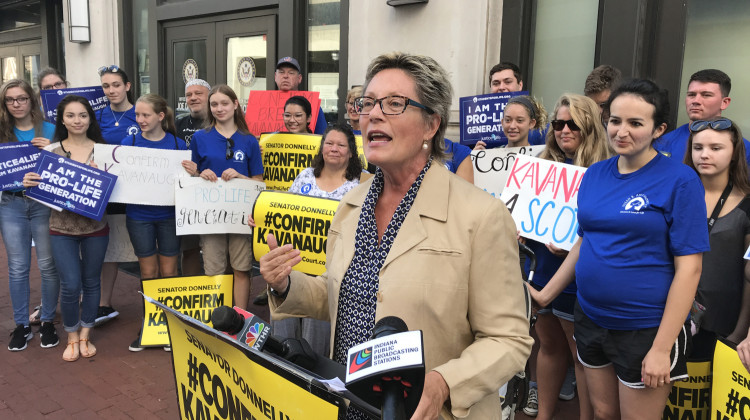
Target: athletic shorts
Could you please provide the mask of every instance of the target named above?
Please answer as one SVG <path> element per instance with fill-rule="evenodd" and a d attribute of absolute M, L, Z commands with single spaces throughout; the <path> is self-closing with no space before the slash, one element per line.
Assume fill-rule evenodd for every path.
<path fill-rule="evenodd" d="M 537 311 L 538 314 L 547 314 L 551 313 L 559 318 L 570 322 L 574 322 L 574 309 L 576 302 L 576 294 L 563 292 L 548 305 L 548 306 Z M 539 292 L 543 287 L 532 281 L 531 286 Z"/>
<path fill-rule="evenodd" d="M 645 388 L 641 375 L 642 362 L 651 347 L 658 331 L 658 327 L 635 330 L 612 330 L 600 327 L 585 315 L 579 304 L 575 304 L 575 328 L 574 332 L 579 360 L 586 368 L 602 368 L 612 364 L 619 381 L 631 388 Z M 675 381 L 687 378 L 686 355 L 689 349 L 689 327 L 687 323 L 682 328 L 670 352 L 671 367 L 670 376 L 670 381 Z"/>

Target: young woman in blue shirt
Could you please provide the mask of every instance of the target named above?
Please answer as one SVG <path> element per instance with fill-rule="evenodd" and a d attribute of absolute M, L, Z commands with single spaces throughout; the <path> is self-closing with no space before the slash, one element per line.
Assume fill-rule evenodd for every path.
<path fill-rule="evenodd" d="M 178 275 L 178 258 L 180 251 L 180 241 L 176 233 L 174 206 L 166 206 L 127 204 L 126 213 L 126 224 L 133 248 L 139 262 L 141 279 L 172 277 Z M 121 140 L 121 145 L 170 150 L 187 150 L 186 142 L 177 138 L 173 110 L 168 107 L 165 99 L 155 94 L 146 94 L 138 99 L 135 106 L 136 119 L 139 125 L 141 133 L 128 136 Z M 128 348 L 132 351 L 144 350 L 140 345 L 140 339 L 136 339 Z"/>
<path fill-rule="evenodd" d="M 108 106 L 97 111 L 96 118 L 101 130 L 105 142 L 109 144 L 119 144 L 124 137 L 134 135 L 140 132 L 139 126 L 136 120 L 135 109 L 133 102 L 133 95 L 128 75 L 117 65 L 99 67 L 98 72 L 103 90 L 109 102 Z M 112 296 L 118 272 L 117 262 L 106 261 L 103 265 L 101 287 L 101 299 L 97 315 L 97 325 L 107 321 L 120 314 L 112 307 Z M 125 214 L 125 205 L 118 203 L 110 203 L 107 208 L 107 214 Z M 109 223 L 113 225 L 121 223 L 122 219 L 112 218 Z"/>
<path fill-rule="evenodd" d="M 55 316 L 59 292 L 59 279 L 53 260 L 50 241 L 49 228 L 50 209 L 38 202 L 26 197 L 24 187 L 15 190 L 3 191 L 0 203 L 0 229 L 7 254 L 9 286 L 15 326 L 8 348 L 11 352 L 24 350 L 33 336 L 30 326 L 29 313 L 30 288 L 29 281 L 32 240 L 35 244 L 37 260 L 42 280 L 41 347 L 55 347 L 59 341 L 52 322 Z M 40 149 L 50 144 L 54 131 L 54 126 L 44 121 L 37 96 L 27 81 L 15 79 L 4 83 L 0 96 L 0 143 L 21 142 L 29 142 Z"/>
<path fill-rule="evenodd" d="M 540 293 L 531 289 L 532 297 L 544 307 L 575 278 L 578 288 L 575 312 L 575 335 L 578 357 L 583 364 L 594 412 L 598 418 L 661 419 L 672 381 L 687 377 L 686 359 L 687 333 L 686 322 L 701 273 L 702 253 L 709 249 L 703 186 L 695 172 L 683 164 L 660 154 L 653 148 L 653 141 L 665 132 L 669 113 L 667 93 L 650 80 L 630 80 L 622 83 L 612 94 L 606 107 L 609 111 L 607 134 L 616 156 L 592 165 L 584 175 L 578 197 L 579 238 L 558 271 Z"/>
<path fill-rule="evenodd" d="M 263 169 L 258 141 L 249 132 L 235 92 L 228 85 L 217 85 L 212 88 L 208 97 L 210 112 L 208 116 L 208 128 L 195 133 L 191 141 L 192 161 L 184 161 L 183 165 L 188 172 L 215 183 L 220 177 L 224 182 L 234 179 L 251 179 L 262 181 Z M 234 273 L 234 295 L 235 305 L 245 308 L 247 306 L 251 283 L 250 273 L 252 260 L 251 236 L 240 234 L 211 234 L 200 236 L 206 275 L 219 275 L 225 273 L 227 254 Z"/>

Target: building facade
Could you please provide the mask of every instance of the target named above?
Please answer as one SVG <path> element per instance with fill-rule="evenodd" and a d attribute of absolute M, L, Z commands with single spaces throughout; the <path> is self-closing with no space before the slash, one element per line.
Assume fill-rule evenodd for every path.
<path fill-rule="evenodd" d="M 649 77 L 670 91 L 673 125 L 686 122 L 683 102 L 690 74 L 704 68 L 721 68 L 733 78 L 733 101 L 725 114 L 750 131 L 750 98 L 741 96 L 750 84 L 746 70 L 750 57 L 743 42 L 750 33 L 750 3 L 727 0 L 704 2 L 697 0 L 573 0 L 562 2 L 555 0 L 368 0 L 364 1 L 334 0 L 12 0 L 0 2 L 0 66 L 4 81 L 19 76 L 31 80 L 38 69 L 49 65 L 63 69 L 74 87 L 98 84 L 97 67 L 118 63 L 131 77 L 136 95 L 153 92 L 163 95 L 178 112 L 185 109 L 183 94 L 185 79 L 196 77 L 232 86 L 244 102 L 252 90 L 274 89 L 273 72 L 277 58 L 292 55 L 300 61 L 304 75 L 302 89 L 321 91 L 322 107 L 329 121 L 344 118 L 344 100 L 348 87 L 362 83 L 368 62 L 382 52 L 397 50 L 428 55 L 438 60 L 452 76 L 455 97 L 448 136 L 456 137 L 458 120 L 458 98 L 488 92 L 488 69 L 500 60 L 516 62 L 522 68 L 526 88 L 550 108 L 563 92 L 581 93 L 586 75 L 595 65 L 610 64 L 621 69 L 625 77 Z M 90 42 L 71 41 L 72 26 L 77 26 L 85 6 Z"/>

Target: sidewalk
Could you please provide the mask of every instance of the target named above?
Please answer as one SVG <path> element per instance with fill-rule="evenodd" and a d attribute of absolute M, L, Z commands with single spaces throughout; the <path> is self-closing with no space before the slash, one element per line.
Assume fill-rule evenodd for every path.
<path fill-rule="evenodd" d="M 137 291 L 140 285 L 135 277 L 119 272 L 112 305 L 121 313 L 117 318 L 93 330 L 91 338 L 97 349 L 97 355 L 90 359 L 81 358 L 75 362 L 66 362 L 61 359 L 66 343 L 66 335 L 62 327 L 59 311 L 55 322 L 61 343 L 54 348 L 44 349 L 40 347 L 38 327 L 31 327 L 35 334 L 25 351 L 11 352 L 7 350 L 9 335 L 15 327 L 12 317 L 12 309 L 8 292 L 6 251 L 0 242 L 0 359 L 0 419 L 114 419 L 178 419 L 179 415 L 170 353 L 160 348 L 147 349 L 137 353 L 130 352 L 127 347 L 136 338 L 142 315 L 142 300 Z M 40 303 L 40 275 L 32 255 L 31 282 L 31 307 Z M 265 319 L 269 319 L 267 307 L 257 308 L 252 306 L 248 309 Z M 251 296 L 255 295 L 265 286 L 261 279 L 256 279 Z"/>
<path fill-rule="evenodd" d="M 7 285 L 7 260 L 4 246 L 0 243 L 0 362 L 0 419 L 68 419 L 74 417 L 78 420 L 95 419 L 179 419 L 179 413 L 170 353 L 160 348 L 151 348 L 136 353 L 128 351 L 128 346 L 135 338 L 140 326 L 142 311 L 142 300 L 138 292 L 139 286 L 138 279 L 121 271 L 118 276 L 112 305 L 121 313 L 115 320 L 94 329 L 91 338 L 97 349 L 97 355 L 90 359 L 81 358 L 74 363 L 62 361 L 66 340 L 59 313 L 54 321 L 61 341 L 57 347 L 46 349 L 40 347 L 38 327 L 31 327 L 35 334 L 25 351 L 11 352 L 7 350 L 9 335 L 15 327 Z M 31 281 L 31 307 L 40 303 L 40 275 L 32 254 Z M 557 418 L 563 420 L 578 418 L 577 398 L 568 402 L 559 401 Z M 247 309 L 266 320 L 270 319 L 267 306 L 257 307 L 252 305 Z M 264 288 L 265 284 L 259 277 L 253 279 L 251 299 Z M 515 419 L 534 419 L 518 412 Z"/>

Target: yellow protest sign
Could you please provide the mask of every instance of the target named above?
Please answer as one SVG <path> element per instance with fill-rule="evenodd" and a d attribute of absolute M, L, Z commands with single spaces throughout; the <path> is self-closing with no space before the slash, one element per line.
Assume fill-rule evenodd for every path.
<path fill-rule="evenodd" d="M 714 353 L 712 399 L 712 414 L 711 418 L 715 420 L 750 419 L 750 375 L 741 362 L 736 350 L 718 340 Z"/>
<path fill-rule="evenodd" d="M 282 192 L 265 190 L 260 193 L 255 203 L 253 211 L 253 217 L 256 223 L 253 235 L 253 254 L 257 261 L 270 250 L 266 242 L 269 233 L 274 235 L 279 245 L 291 244 L 301 252 L 302 261 L 293 268 L 299 271 L 313 275 L 322 274 L 325 270 L 326 247 L 328 230 L 339 202 L 335 200 Z"/>
<path fill-rule="evenodd" d="M 264 170 L 263 179 L 268 189 L 283 191 L 288 191 L 297 175 L 305 168 L 312 166 L 312 162 L 318 151 L 322 135 L 314 134 L 295 134 L 283 132 L 261 134 L 259 143 L 263 151 L 263 164 Z M 363 150 L 361 136 L 355 136 L 357 147 L 357 152 L 366 169 L 367 163 Z"/>
<path fill-rule="evenodd" d="M 141 281 L 144 294 L 153 298 L 171 308 L 207 325 L 211 325 L 210 319 L 213 309 L 221 305 L 231 306 L 233 298 L 233 275 L 219 275 L 217 276 L 205 276 L 177 277 L 158 279 L 147 279 Z M 167 324 L 164 312 L 155 305 L 145 302 L 144 307 L 144 317 L 141 336 L 141 346 L 164 346 L 170 344 L 167 332 Z"/>
<path fill-rule="evenodd" d="M 678 381 L 674 383 L 665 407 L 662 419 L 667 420 L 700 419 L 708 420 L 709 416 L 711 399 L 711 361 L 705 361 L 703 362 L 688 362 L 687 367 L 689 378 L 684 381 Z"/>
<path fill-rule="evenodd" d="M 337 419 L 345 406 L 345 400 L 314 383 L 312 377 L 297 370 L 291 365 L 238 343 L 227 336 L 164 306 L 163 310 L 169 327 L 169 335 L 172 345 L 172 357 L 180 418 L 185 420 L 206 419 L 293 419 L 297 420 L 314 419 Z M 150 297 L 145 297 L 146 301 L 154 302 Z"/>

